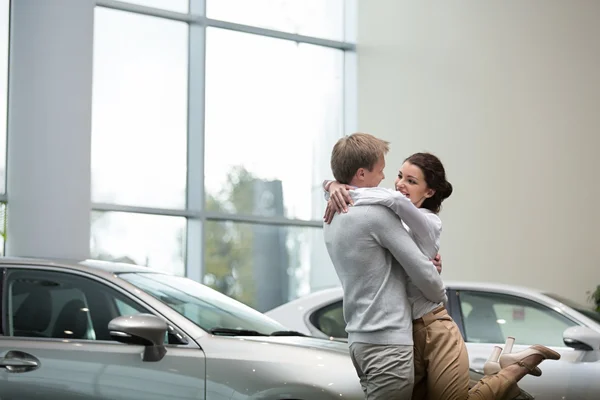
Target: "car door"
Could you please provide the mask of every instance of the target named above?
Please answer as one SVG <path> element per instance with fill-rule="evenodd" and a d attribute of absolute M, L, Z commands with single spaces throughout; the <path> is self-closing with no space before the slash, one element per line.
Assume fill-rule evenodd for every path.
<path fill-rule="evenodd" d="M 118 316 L 154 312 L 118 287 L 92 276 L 76 272 L 61 272 L 56 270 L 9 268 L 5 270 L 2 292 L 3 335 L 0 339 L 0 400 L 57 399 L 175 399 L 196 400 L 205 398 L 205 359 L 203 351 L 192 341 L 177 339 L 175 334 L 168 335 L 166 356 L 157 362 L 142 362 L 144 346 L 123 344 L 112 340 L 108 330 L 108 322 Z"/>
<path fill-rule="evenodd" d="M 600 365 L 596 363 L 585 363 L 580 361 L 584 356 L 583 352 L 565 346 L 563 342 L 563 333 L 567 328 L 578 325 L 576 321 L 545 305 L 523 297 L 487 291 L 469 290 L 458 290 L 453 297 L 457 300 L 459 307 L 452 309 L 454 319 L 460 321 L 469 356 L 471 369 L 482 370 L 485 362 L 491 353 L 494 346 L 503 346 L 506 337 L 511 336 L 516 337 L 513 352 L 521 351 L 535 344 L 541 344 L 549 347 L 561 354 L 561 360 L 543 362 L 540 366 L 543 373 L 541 377 L 527 376 L 518 384 L 538 400 L 553 399 L 595 399 L 600 390 L 599 380 L 588 378 L 598 374 Z"/>

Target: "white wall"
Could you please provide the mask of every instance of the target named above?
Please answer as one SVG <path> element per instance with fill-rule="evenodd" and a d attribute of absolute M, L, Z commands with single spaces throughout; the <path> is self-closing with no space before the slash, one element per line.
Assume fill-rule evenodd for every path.
<path fill-rule="evenodd" d="M 555 292 L 583 302 L 587 291 L 600 284 L 600 242 L 596 227 L 600 222 L 597 158 L 600 141 L 600 26 L 600 2 L 593 0 L 523 0 L 449 1 L 359 0 L 358 30 L 359 129 L 392 141 L 384 185 L 390 186 L 404 157 L 416 151 L 432 151 L 441 157 L 455 190 L 441 214 L 444 224 L 441 253 L 444 261 L 444 278 L 515 283 Z"/>

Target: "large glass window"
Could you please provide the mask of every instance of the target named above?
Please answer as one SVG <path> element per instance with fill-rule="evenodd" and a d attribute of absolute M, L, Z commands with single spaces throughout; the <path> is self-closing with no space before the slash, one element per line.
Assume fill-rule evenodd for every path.
<path fill-rule="evenodd" d="M 115 10 L 95 8 L 93 105 L 92 124 L 92 199 L 96 202 L 163 208 L 184 208 L 186 191 L 187 89 L 188 50 L 187 45 L 188 27 L 186 23 Z"/>
<path fill-rule="evenodd" d="M 350 90 L 346 90 L 348 55 L 354 44 L 344 42 L 346 0 L 276 0 L 272 1 L 204 0 L 133 0 L 111 4 L 110 9 L 97 6 L 95 16 L 92 139 L 92 203 L 91 253 L 94 258 L 132 262 L 193 278 L 263 312 L 311 291 L 338 284 L 337 277 L 328 257 L 322 237 L 322 217 L 325 205 L 321 183 L 331 176 L 329 160 L 332 147 L 339 138 L 353 129 L 344 113 Z"/>
<path fill-rule="evenodd" d="M 125 262 L 157 268 L 167 272 L 179 275 L 184 275 L 186 218 L 156 215 L 118 212 L 93 212 L 91 228 L 91 254 L 93 258 L 99 259 Z"/>
<path fill-rule="evenodd" d="M 205 284 L 261 311 L 267 311 L 294 298 L 308 293 L 316 287 L 313 274 L 319 269 L 329 267 L 329 261 L 319 228 L 283 227 L 254 224 L 237 223 L 225 221 L 207 221 L 206 226 L 205 251 L 206 273 L 204 279 Z"/>
<path fill-rule="evenodd" d="M 208 195 L 222 199 L 223 211 L 248 214 L 264 214 L 303 219 L 317 219 L 322 216 L 323 208 L 321 185 L 324 176 L 331 176 L 328 160 L 332 146 L 342 134 L 343 52 L 339 50 L 219 29 L 209 29 L 207 33 L 206 134 L 206 188 Z M 248 187 L 250 195 L 242 208 L 222 197 L 223 189 L 229 187 L 232 182 L 242 182 L 247 179 L 253 188 Z"/>

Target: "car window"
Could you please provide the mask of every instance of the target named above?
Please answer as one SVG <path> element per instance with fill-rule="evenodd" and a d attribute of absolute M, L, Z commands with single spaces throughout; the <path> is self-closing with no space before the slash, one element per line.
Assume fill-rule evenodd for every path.
<path fill-rule="evenodd" d="M 503 343 L 506 337 L 511 336 L 515 337 L 515 343 L 527 345 L 540 344 L 548 346 L 564 346 L 563 339 L 563 333 L 565 329 L 577 325 L 573 321 L 550 308 L 530 300 L 515 296 L 473 291 L 461 291 L 459 296 L 466 338 L 466 342 L 489 343 Z"/>
<path fill-rule="evenodd" d="M 115 317 L 148 311 L 117 291 L 97 281 L 77 275 L 66 273 L 35 270 L 12 270 L 7 276 L 5 286 L 5 299 L 7 307 L 8 336 L 90 340 L 112 340 L 108 330 L 108 323 Z"/>
<path fill-rule="evenodd" d="M 164 274 L 148 272 L 139 273 L 120 273 L 118 276 L 162 302 L 206 331 L 210 331 L 216 328 L 252 330 L 260 333 L 267 334 L 287 329 L 280 324 L 261 313 L 229 297 L 188 278 Z"/>
<path fill-rule="evenodd" d="M 596 322 L 600 323 L 600 312 L 593 308 L 588 306 L 583 305 L 569 299 L 565 298 L 561 296 L 550 293 L 544 293 L 549 297 L 550 297 L 583 314 L 587 317 L 590 318 Z"/>
<path fill-rule="evenodd" d="M 314 326 L 329 337 L 340 338 L 347 338 L 348 334 L 345 330 L 346 325 L 343 314 L 343 303 L 340 301 L 322 308 L 315 312 L 311 316 L 311 321 Z"/>

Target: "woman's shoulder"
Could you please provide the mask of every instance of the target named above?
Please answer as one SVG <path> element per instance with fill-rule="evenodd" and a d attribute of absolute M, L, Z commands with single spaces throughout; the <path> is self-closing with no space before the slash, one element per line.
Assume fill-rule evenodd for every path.
<path fill-rule="evenodd" d="M 427 218 L 434 227 L 440 231 L 441 231 L 442 227 L 442 221 L 438 214 L 435 213 L 428 209 L 423 208 L 419 208 L 419 209 Z"/>

